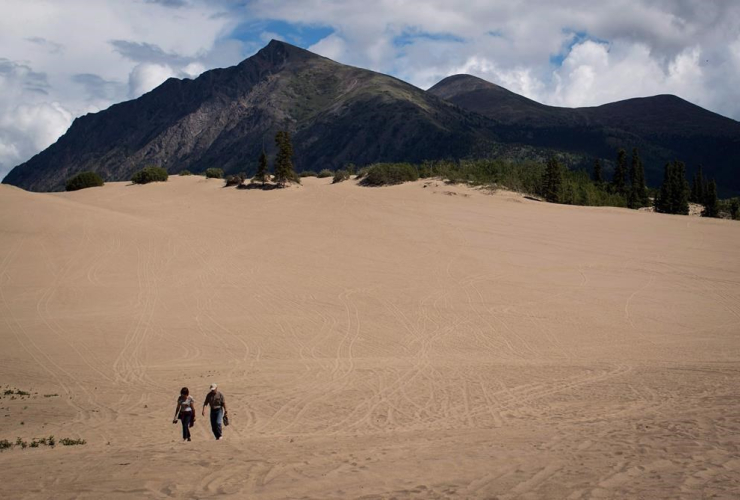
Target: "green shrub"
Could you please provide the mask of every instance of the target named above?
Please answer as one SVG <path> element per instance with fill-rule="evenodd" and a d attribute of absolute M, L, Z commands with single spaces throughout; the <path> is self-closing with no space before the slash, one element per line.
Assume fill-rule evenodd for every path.
<path fill-rule="evenodd" d="M 243 183 L 245 179 L 241 174 L 236 174 L 238 175 L 230 175 L 226 177 L 225 184 L 226 187 L 233 186 L 237 186 Z"/>
<path fill-rule="evenodd" d="M 90 171 L 85 171 L 79 173 L 71 178 L 66 183 L 66 191 L 74 191 L 86 188 L 93 187 L 104 186 L 104 181 L 97 173 Z"/>
<path fill-rule="evenodd" d="M 216 178 L 220 179 L 223 178 L 224 173 L 222 169 L 218 168 L 209 168 L 205 170 L 205 177 L 208 178 Z"/>
<path fill-rule="evenodd" d="M 359 180 L 365 177 L 369 171 L 370 169 L 370 167 L 361 167 L 357 172 L 356 179 Z"/>
<path fill-rule="evenodd" d="M 417 169 L 413 165 L 406 163 L 383 163 L 370 166 L 366 176 L 362 179 L 362 184 L 366 186 L 379 186 L 400 184 L 404 182 L 414 181 L 418 180 L 419 176 Z"/>
<path fill-rule="evenodd" d="M 300 177 L 318 177 L 318 176 L 317 172 L 310 170 L 306 171 L 304 171 L 300 173 Z"/>
<path fill-rule="evenodd" d="M 132 183 L 137 184 L 146 184 L 152 182 L 165 182 L 168 178 L 168 172 L 163 168 L 154 166 L 150 166 L 144 168 L 133 175 L 131 179 Z"/>
<path fill-rule="evenodd" d="M 13 444 L 13 443 L 5 439 L 1 440 L 0 441 L 0 451 L 12 448 Z"/>
<path fill-rule="evenodd" d="M 350 177 L 350 173 L 346 170 L 339 169 L 334 173 L 333 182 L 334 183 L 338 183 L 349 179 Z"/>
<path fill-rule="evenodd" d="M 327 169 L 324 169 L 320 171 L 317 176 L 319 178 L 324 178 L 331 177 L 333 176 L 333 172 L 331 170 Z"/>
<path fill-rule="evenodd" d="M 188 170 L 184 169 L 186 170 L 182 170 L 179 172 L 179 176 L 189 176 L 193 174 Z"/>

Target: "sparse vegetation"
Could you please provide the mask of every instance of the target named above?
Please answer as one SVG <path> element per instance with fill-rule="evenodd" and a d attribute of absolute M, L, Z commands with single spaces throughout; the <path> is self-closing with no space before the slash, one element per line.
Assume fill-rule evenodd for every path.
<path fill-rule="evenodd" d="M 11 395 L 26 396 L 30 396 L 30 392 L 25 391 L 15 388 L 17 389 L 8 389 L 4 390 L 4 395 Z"/>
<path fill-rule="evenodd" d="M 333 179 L 333 183 L 338 183 L 349 179 L 350 177 L 350 173 L 346 170 L 340 169 L 340 170 L 335 171 Z"/>
<path fill-rule="evenodd" d="M 324 178 L 331 177 L 333 176 L 333 172 L 329 169 L 324 169 L 320 171 L 317 176 L 319 178 Z"/>
<path fill-rule="evenodd" d="M 1 451 L 12 448 L 13 447 L 13 443 L 5 439 L 1 439 L 3 440 L 0 440 L 0 451 Z"/>
<path fill-rule="evenodd" d="M 219 168 L 209 168 L 205 170 L 205 177 L 208 178 L 214 178 L 219 179 L 223 178 L 224 174 L 224 173 L 223 169 Z"/>
<path fill-rule="evenodd" d="M 163 168 L 155 166 L 150 166 L 142 169 L 135 173 L 131 178 L 131 182 L 135 184 L 146 184 L 152 182 L 166 182 L 168 179 L 168 172 Z"/>
<path fill-rule="evenodd" d="M 243 183 L 245 179 L 242 175 L 238 174 L 236 175 L 230 175 L 226 177 L 225 182 L 225 187 L 235 186 L 239 186 Z"/>
<path fill-rule="evenodd" d="M 179 173 L 179 176 L 189 176 L 193 174 L 188 170 L 186 168 L 185 170 L 181 170 Z"/>
<path fill-rule="evenodd" d="M 71 178 L 66 183 L 66 191 L 74 191 L 91 187 L 104 186 L 104 181 L 97 173 L 90 171 L 85 171 L 79 173 Z"/>
<path fill-rule="evenodd" d="M 381 163 L 372 165 L 360 183 L 366 186 L 373 186 L 394 185 L 417 180 L 419 179 L 419 173 L 415 166 L 408 163 Z"/>
<path fill-rule="evenodd" d="M 82 445 L 86 444 L 86 441 L 83 439 L 78 439 L 64 438 L 60 440 L 60 443 L 65 446 L 69 446 Z"/>
<path fill-rule="evenodd" d="M 307 170 L 309 171 L 303 171 L 300 173 L 300 177 L 316 177 L 318 176 L 317 172 L 316 172 L 312 170 Z"/>

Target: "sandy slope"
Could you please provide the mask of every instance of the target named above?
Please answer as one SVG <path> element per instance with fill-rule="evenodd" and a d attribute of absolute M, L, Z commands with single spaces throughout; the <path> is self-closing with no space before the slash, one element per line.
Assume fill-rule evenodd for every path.
<path fill-rule="evenodd" d="M 740 229 L 739 223 L 598 208 L 578 208 L 537 203 L 515 196 L 422 182 L 378 190 L 308 178 L 303 187 L 269 192 L 222 189 L 220 181 L 175 177 L 165 184 L 134 186 L 118 183 L 70 194 L 33 194 L 0 185 L 0 386 L 33 392 L 32 398 L 0 398 L 0 440 L 50 435 L 87 439 L 86 446 L 10 450 L 0 453 L 1 498 L 508 498 L 737 498 L 740 487 Z M 205 418 L 197 421 L 193 443 L 183 443 L 171 420 L 179 388 L 186 384 L 200 402 L 212 380 L 221 383 L 234 421 L 223 442 L 212 441 Z"/>

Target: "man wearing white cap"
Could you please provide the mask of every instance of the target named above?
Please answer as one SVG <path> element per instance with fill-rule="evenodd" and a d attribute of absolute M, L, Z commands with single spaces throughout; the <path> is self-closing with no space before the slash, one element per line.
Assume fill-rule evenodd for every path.
<path fill-rule="evenodd" d="M 222 432 L 223 418 L 226 412 L 225 398 L 221 392 L 217 391 L 217 384 L 213 383 L 210 387 L 210 391 L 207 395 L 202 410 L 202 415 L 205 416 L 205 407 L 210 404 L 210 418 L 212 430 L 216 440 L 220 440 L 222 437 Z"/>

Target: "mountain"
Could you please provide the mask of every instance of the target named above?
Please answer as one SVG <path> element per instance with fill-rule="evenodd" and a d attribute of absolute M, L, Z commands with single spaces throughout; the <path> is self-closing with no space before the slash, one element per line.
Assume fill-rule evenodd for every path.
<path fill-rule="evenodd" d="M 554 151 L 569 153 L 569 165 L 589 168 L 594 157 L 612 161 L 618 148 L 639 148 L 649 185 L 656 186 L 662 181 L 664 163 L 676 159 L 686 161 L 689 178 L 700 163 L 707 175 L 717 180 L 721 196 L 740 194 L 740 124 L 673 96 L 666 95 L 626 100 L 601 106 L 569 109 L 544 105 L 470 75 L 452 75 L 426 91 L 387 75 L 344 65 L 275 39 L 256 54 L 233 67 L 208 71 L 193 80 L 172 78 L 143 96 L 76 119 L 68 131 L 53 145 L 11 171 L 2 182 L 35 191 L 62 190 L 67 179 L 83 170 L 95 170 L 106 180 L 126 180 L 142 166 L 160 165 L 173 174 L 185 169 L 198 172 L 210 167 L 221 167 L 228 173 L 253 173 L 263 147 L 271 157 L 275 152 L 274 137 L 277 130 L 288 129 L 293 137 L 296 170 L 336 169 L 350 162 L 361 165 L 379 161 L 419 161 L 431 159 L 499 156 L 543 159 Z"/>
<path fill-rule="evenodd" d="M 207 71 L 194 80 L 170 79 L 140 98 L 114 105 L 104 111 L 79 117 L 57 142 L 25 163 L 14 168 L 3 181 L 33 191 L 62 190 L 66 179 L 83 170 L 97 171 L 105 180 L 126 180 L 138 169 L 151 164 L 163 166 L 172 174 L 184 169 L 200 172 L 209 167 L 221 167 L 227 172 L 254 172 L 262 148 L 273 154 L 275 131 L 286 128 L 293 134 L 295 170 L 337 168 L 348 162 L 363 164 L 378 161 L 418 161 L 437 158 L 455 158 L 471 154 L 496 140 L 490 121 L 393 77 L 340 64 L 289 44 L 273 40 L 256 54 L 234 67 Z"/>
<path fill-rule="evenodd" d="M 689 179 L 700 164 L 708 176 L 716 179 L 724 196 L 740 194 L 740 123 L 704 109 L 673 95 L 663 95 L 625 100 L 594 107 L 566 108 L 547 106 L 514 93 L 494 84 L 470 75 L 456 75 L 444 79 L 427 91 L 472 112 L 481 114 L 496 122 L 495 130 L 498 138 L 506 143 L 522 143 L 538 147 L 558 149 L 592 157 L 614 159 L 617 149 L 638 147 L 646 168 L 647 179 L 650 185 L 658 185 L 662 180 L 664 163 L 678 158 L 686 163 Z"/>

